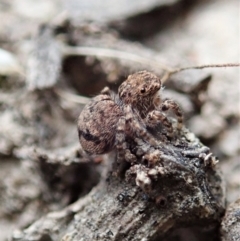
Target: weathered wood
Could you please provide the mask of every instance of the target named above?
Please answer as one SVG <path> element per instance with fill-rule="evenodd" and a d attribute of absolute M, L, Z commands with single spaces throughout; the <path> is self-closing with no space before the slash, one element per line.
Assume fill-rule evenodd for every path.
<path fill-rule="evenodd" d="M 240 240 L 240 199 L 239 199 L 234 202 L 230 204 L 226 211 L 225 215 L 222 221 L 221 225 L 222 241 L 236 241 Z"/>
<path fill-rule="evenodd" d="M 87 195 L 73 204 L 58 212 L 51 213 L 37 221 L 22 232 L 15 232 L 13 235 L 13 240 L 79 240 L 85 241 L 104 240 L 112 240 L 116 241 L 125 240 L 131 240 L 135 241 L 146 240 L 152 240 L 157 237 L 163 237 L 168 233 L 176 228 L 196 225 L 206 227 L 217 225 L 224 210 L 224 190 L 219 172 L 215 165 L 215 158 L 211 156 L 208 148 L 202 145 L 194 135 L 185 129 L 174 142 L 164 142 L 157 148 L 162 154 L 160 159 L 156 160 L 155 164 L 151 166 L 140 161 L 131 165 L 127 165 L 120 170 L 116 161 L 114 163 L 113 168 L 101 182 Z M 139 175 L 138 171 L 148 170 L 149 178 L 152 174 L 152 187 L 145 191 L 138 187 L 139 183 Z M 114 173 L 119 173 L 122 170 L 123 179 Z M 155 170 L 160 170 L 157 174 Z"/>

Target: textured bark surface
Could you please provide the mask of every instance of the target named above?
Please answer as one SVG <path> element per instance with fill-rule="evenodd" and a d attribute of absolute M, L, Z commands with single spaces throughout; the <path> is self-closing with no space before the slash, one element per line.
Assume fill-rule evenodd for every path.
<path fill-rule="evenodd" d="M 118 170 L 118 164 L 113 162 L 113 167 L 102 180 L 87 196 L 83 198 L 59 212 L 51 213 L 40 219 L 22 232 L 15 232 L 13 235 L 13 240 L 111 240 L 119 241 L 122 240 L 152 240 L 156 238 L 165 237 L 167 233 L 181 227 L 189 226 L 216 227 L 224 211 L 224 195 L 225 191 L 220 174 L 212 156 L 206 163 L 206 158 L 201 158 L 202 154 L 209 153 L 209 149 L 202 145 L 194 135 L 185 129 L 172 143 L 164 143 L 156 149 L 164 153 L 159 160 L 156 160 L 156 164 L 151 167 L 144 163 L 139 162 L 127 167 L 121 171 L 122 177 L 126 172 L 127 182 L 125 177 L 121 178 L 114 175 Z M 148 168 L 149 176 L 152 171 L 160 170 L 161 172 L 153 174 L 154 178 L 151 189 L 146 192 L 137 186 L 135 182 L 135 172 L 130 171 L 135 168 L 139 171 Z M 110 165 L 113 160 L 108 160 Z"/>
<path fill-rule="evenodd" d="M 221 234 L 222 232 L 223 241 L 235 241 L 240 240 L 240 199 L 239 199 L 235 202 L 230 204 L 226 211 L 226 212 L 221 224 Z"/>

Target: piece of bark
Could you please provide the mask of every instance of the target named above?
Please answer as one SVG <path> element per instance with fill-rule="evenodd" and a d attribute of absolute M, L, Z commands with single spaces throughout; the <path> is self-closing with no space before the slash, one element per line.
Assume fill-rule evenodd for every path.
<path fill-rule="evenodd" d="M 239 199 L 234 202 L 235 203 L 230 204 L 226 211 L 225 215 L 222 221 L 221 225 L 222 241 L 236 241 L 240 240 L 240 199 Z"/>
<path fill-rule="evenodd" d="M 30 158 L 35 161 L 42 161 L 42 160 L 47 163 L 63 165 L 67 166 L 76 163 L 82 163 L 89 162 L 91 161 L 90 157 L 81 158 L 79 158 L 83 156 L 83 151 L 79 145 L 78 143 L 70 145 L 69 145 L 65 147 L 56 149 L 46 150 L 43 148 L 38 147 L 34 146 L 24 146 L 14 151 L 14 156 L 20 159 L 26 159 Z"/>
<path fill-rule="evenodd" d="M 163 237 L 176 228 L 196 226 L 203 227 L 215 226 L 219 224 L 219 220 L 224 210 L 225 193 L 220 174 L 216 165 L 215 159 L 210 153 L 208 148 L 202 145 L 196 137 L 185 128 L 173 142 L 164 142 L 154 150 L 162 153 L 160 159 L 155 159 L 156 163 L 151 165 L 145 161 L 138 156 L 138 161 L 120 168 L 115 160 L 113 168 L 101 182 L 86 196 L 59 212 L 51 213 L 37 221 L 22 232 L 18 231 L 13 234 L 13 240 L 72 240 L 92 241 L 97 240 L 112 240 L 116 241 L 125 240 L 137 241 L 144 240 L 152 240 L 158 237 Z M 129 141 L 130 149 L 138 155 L 137 146 Z M 116 173 L 120 174 L 125 178 L 115 177 Z M 147 154 L 151 156 L 152 146 L 150 151 L 146 150 Z"/>
<path fill-rule="evenodd" d="M 28 60 L 27 79 L 26 79 L 28 87 L 31 90 L 48 88 L 55 85 L 59 77 L 61 66 L 61 50 L 58 42 L 54 37 L 53 29 L 51 27 L 42 25 L 39 29 L 38 34 L 33 41 L 33 48 Z"/>
<path fill-rule="evenodd" d="M 223 173 L 224 177 L 226 181 L 227 187 L 227 201 L 228 203 L 232 203 L 240 197 L 240 190 L 239 186 L 240 182 L 240 161 L 239 163 L 240 158 L 240 154 L 230 158 L 224 158 L 224 162 L 221 162 L 221 169 Z M 224 156 L 223 154 L 222 159 Z"/>
<path fill-rule="evenodd" d="M 61 197 L 66 205 L 75 201 L 81 196 L 86 195 L 98 182 L 100 177 L 99 172 L 98 166 L 94 163 L 92 158 L 83 155 L 81 148 L 79 148 L 79 144 L 74 145 L 69 145 L 63 148 L 54 149 L 48 150 L 36 146 L 28 147 L 25 146 L 15 150 L 14 152 L 14 156 L 20 159 L 26 160 L 30 159 L 35 164 L 38 169 L 39 176 L 42 178 L 46 186 L 49 190 L 51 194 L 51 199 L 56 200 Z"/>
<path fill-rule="evenodd" d="M 27 138 L 32 132 L 31 133 L 31 128 L 28 127 L 30 126 L 24 126 L 20 124 L 23 119 L 21 115 L 18 111 L 15 111 L 8 109 L 1 111 L 0 120 L 0 124 L 2 127 L 0 133 L 0 155 L 7 156 L 11 154 L 14 148 L 19 146 L 24 145 L 25 142 Z"/>

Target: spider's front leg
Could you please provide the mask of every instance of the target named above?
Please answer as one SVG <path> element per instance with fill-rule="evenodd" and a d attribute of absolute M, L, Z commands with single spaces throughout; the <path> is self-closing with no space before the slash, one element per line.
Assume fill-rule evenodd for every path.
<path fill-rule="evenodd" d="M 165 112 L 166 111 L 172 110 L 175 115 L 176 115 L 177 119 L 177 128 L 179 132 L 182 128 L 183 124 L 183 115 L 181 110 L 178 104 L 172 100 L 168 99 L 167 99 L 165 100 L 164 100 L 162 104 L 160 106 L 161 110 Z"/>
<path fill-rule="evenodd" d="M 117 160 L 120 164 L 120 162 L 125 160 L 129 162 L 135 162 L 136 160 L 136 159 L 135 155 L 132 154 L 128 147 L 128 145 L 126 141 L 126 131 L 127 133 L 126 126 L 126 121 L 125 117 L 121 117 L 118 122 L 117 126 L 116 139 L 117 156 Z"/>

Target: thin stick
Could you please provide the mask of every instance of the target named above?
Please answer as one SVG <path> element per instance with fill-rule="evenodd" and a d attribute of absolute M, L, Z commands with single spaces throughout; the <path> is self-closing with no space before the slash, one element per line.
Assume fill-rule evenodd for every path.
<path fill-rule="evenodd" d="M 162 78 L 162 82 L 164 82 L 172 75 L 186 70 L 193 69 L 215 68 L 232 67 L 239 67 L 240 63 L 215 64 L 210 64 L 195 66 L 184 67 L 173 69 L 170 68 L 156 61 L 131 53 L 118 50 L 114 49 L 101 48 L 95 47 L 76 47 L 68 46 L 64 45 L 63 52 L 64 56 L 74 55 L 87 56 L 105 57 L 119 59 L 123 59 L 139 63 L 148 66 L 155 68 L 159 68 L 165 71 L 166 72 Z"/>
<path fill-rule="evenodd" d="M 183 67 L 170 71 L 171 74 L 173 74 L 183 71 L 190 69 L 199 69 L 212 68 L 216 68 L 231 67 L 239 67 L 240 65 L 240 63 L 229 63 L 225 64 L 210 64 L 195 66 Z"/>
<path fill-rule="evenodd" d="M 135 62 L 158 69 L 159 68 L 165 71 L 165 73 L 161 79 L 162 84 L 169 79 L 172 75 L 186 70 L 193 69 L 217 68 L 232 67 L 240 67 L 240 63 L 215 64 L 210 64 L 195 66 L 182 67 L 173 69 L 166 66 L 158 62 L 151 59 L 140 56 L 139 55 L 114 49 L 103 48 L 95 47 L 74 47 L 65 45 L 63 48 L 63 56 L 75 55 L 86 56 L 105 57 L 119 59 L 123 59 Z M 73 95 L 69 93 L 64 93 L 58 89 L 58 94 L 67 99 L 75 102 L 84 104 L 90 101 L 85 97 Z"/>
<path fill-rule="evenodd" d="M 61 97 L 69 101 L 76 103 L 84 104 L 88 104 L 90 102 L 91 98 L 86 97 L 77 95 L 64 91 L 63 91 L 59 89 L 55 89 L 55 92 Z"/>
<path fill-rule="evenodd" d="M 165 71 L 171 71 L 171 69 L 165 65 L 151 59 L 140 56 L 136 54 L 131 53 L 113 49 L 102 48 L 94 47 L 78 47 L 64 46 L 63 48 L 63 52 L 64 56 L 74 55 L 87 56 L 105 57 L 118 59 L 122 59 L 131 61 L 135 62 L 148 66 L 152 67 L 159 68 Z"/>
<path fill-rule="evenodd" d="M 213 68 L 234 67 L 240 67 L 240 63 L 227 63 L 225 64 L 210 64 L 195 66 L 183 67 L 174 69 L 170 71 L 166 71 L 166 72 L 163 76 L 161 80 L 162 84 L 163 83 L 167 80 L 174 74 L 187 70 L 194 69 L 198 69 Z"/>

